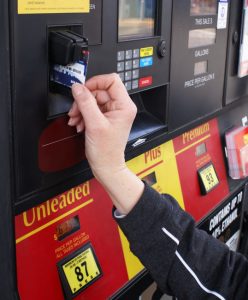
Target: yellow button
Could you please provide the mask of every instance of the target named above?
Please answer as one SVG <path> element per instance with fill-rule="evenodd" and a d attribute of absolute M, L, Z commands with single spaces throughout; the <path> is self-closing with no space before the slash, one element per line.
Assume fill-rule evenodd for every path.
<path fill-rule="evenodd" d="M 140 57 L 145 57 L 154 55 L 153 54 L 154 48 L 152 47 L 147 47 L 145 48 L 141 48 L 140 51 Z"/>

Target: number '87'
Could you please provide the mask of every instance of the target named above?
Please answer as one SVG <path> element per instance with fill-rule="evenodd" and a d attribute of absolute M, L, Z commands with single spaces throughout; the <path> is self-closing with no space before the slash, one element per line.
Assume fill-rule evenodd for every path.
<path fill-rule="evenodd" d="M 85 274 L 88 278 L 89 274 L 88 271 L 87 262 L 85 261 L 81 263 L 81 267 L 77 266 L 74 271 L 75 271 L 76 277 L 77 275 L 77 280 L 80 282 L 84 280 Z"/>

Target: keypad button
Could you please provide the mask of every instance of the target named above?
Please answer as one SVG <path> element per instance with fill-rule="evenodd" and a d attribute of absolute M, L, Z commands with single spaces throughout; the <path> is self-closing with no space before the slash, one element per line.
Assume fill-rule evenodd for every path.
<path fill-rule="evenodd" d="M 133 55 L 133 54 L 132 50 L 126 50 L 125 55 L 125 57 L 127 60 L 132 59 Z"/>
<path fill-rule="evenodd" d="M 149 77 L 146 77 L 139 79 L 139 87 L 142 88 L 152 85 L 153 81 L 153 80 L 152 76 L 147 76 Z"/>
<path fill-rule="evenodd" d="M 139 59 L 135 59 L 134 61 L 133 59 L 133 69 L 139 68 L 139 62 L 140 64 Z"/>
<path fill-rule="evenodd" d="M 125 81 L 130 81 L 132 78 L 132 72 L 131 71 L 127 71 L 126 73 L 125 71 Z"/>
<path fill-rule="evenodd" d="M 139 87 L 139 83 L 138 80 L 133 80 L 132 83 L 132 89 L 137 89 Z"/>
<path fill-rule="evenodd" d="M 123 71 L 122 73 L 120 73 L 118 74 L 123 82 L 124 82 L 125 78 L 125 75 Z"/>
<path fill-rule="evenodd" d="M 132 68 L 132 61 L 130 60 L 128 61 L 126 61 L 125 64 L 125 70 L 131 70 Z"/>
<path fill-rule="evenodd" d="M 140 57 L 140 50 L 138 49 L 134 49 L 133 52 L 133 58 L 135 59 Z"/>
<path fill-rule="evenodd" d="M 130 91 L 132 88 L 132 83 L 133 82 L 129 81 L 125 83 L 125 86 L 128 91 Z"/>
<path fill-rule="evenodd" d="M 139 77 L 139 69 L 134 70 L 132 71 L 132 75 L 133 79 L 138 79 Z"/>
<path fill-rule="evenodd" d="M 119 51 L 117 54 L 117 61 L 123 61 L 125 58 L 125 51 Z"/>
<path fill-rule="evenodd" d="M 146 67 L 152 66 L 153 64 L 153 57 L 148 57 L 140 59 L 140 66 L 141 68 Z"/>
<path fill-rule="evenodd" d="M 118 63 L 117 64 L 117 72 L 123 72 L 125 68 L 125 63 L 124 62 L 120 62 Z"/>

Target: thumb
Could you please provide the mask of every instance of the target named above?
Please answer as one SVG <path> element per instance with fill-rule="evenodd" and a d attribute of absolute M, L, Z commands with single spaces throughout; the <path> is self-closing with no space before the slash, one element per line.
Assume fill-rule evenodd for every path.
<path fill-rule="evenodd" d="M 92 122 L 96 123 L 97 122 L 102 122 L 104 121 L 104 117 L 97 104 L 96 100 L 92 94 L 84 85 L 78 84 L 74 84 L 72 87 L 72 94 L 78 106 L 78 108 L 81 113 L 83 117 L 84 121 L 86 127 L 90 128 L 93 123 Z"/>

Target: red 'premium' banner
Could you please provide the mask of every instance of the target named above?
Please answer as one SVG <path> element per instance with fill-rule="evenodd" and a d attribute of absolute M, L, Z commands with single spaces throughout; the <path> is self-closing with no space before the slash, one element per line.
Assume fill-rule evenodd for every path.
<path fill-rule="evenodd" d="M 198 221 L 211 211 L 221 201 L 229 194 L 229 190 L 227 180 L 222 148 L 217 120 L 214 119 L 196 128 L 184 133 L 173 141 L 175 150 L 180 180 L 184 198 L 185 210 L 187 211 Z M 202 195 L 198 177 L 198 170 L 207 165 L 208 163 L 212 163 L 219 179 L 219 184 L 211 191 L 206 195 Z"/>

